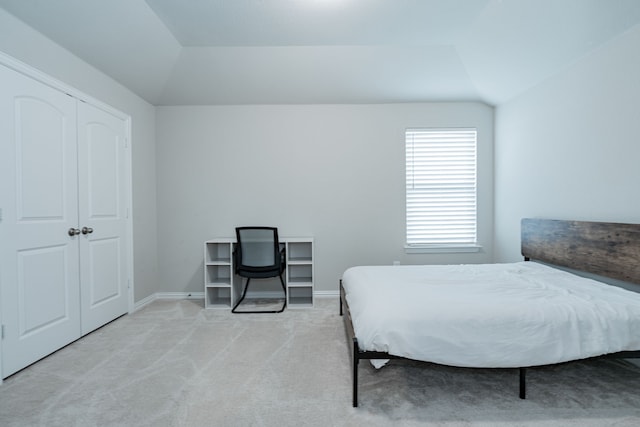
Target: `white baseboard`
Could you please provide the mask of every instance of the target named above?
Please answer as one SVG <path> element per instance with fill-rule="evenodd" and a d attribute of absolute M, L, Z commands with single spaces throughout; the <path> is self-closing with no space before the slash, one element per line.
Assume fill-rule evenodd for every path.
<path fill-rule="evenodd" d="M 157 299 L 204 299 L 204 292 L 161 292 L 155 294 Z"/>
<path fill-rule="evenodd" d="M 132 313 L 141 309 L 152 302 L 159 299 L 171 300 L 192 299 L 204 299 L 204 292 L 157 292 L 139 301 L 135 302 Z M 247 292 L 247 298 L 277 298 L 281 296 L 282 292 Z M 339 291 L 314 291 L 314 298 L 339 298 Z"/>
<path fill-rule="evenodd" d="M 141 300 L 134 303 L 134 306 L 133 310 L 128 314 L 130 314 L 137 311 L 141 309 L 152 302 L 156 299 L 156 294 L 152 294 L 152 295 L 146 297 Z"/>
<path fill-rule="evenodd" d="M 154 301 L 158 299 L 170 299 L 174 300 L 189 299 L 204 299 L 204 292 L 160 292 L 151 295 L 135 303 L 133 312 L 137 311 L 142 308 Z"/>
<path fill-rule="evenodd" d="M 340 296 L 340 292 L 337 290 L 333 291 L 314 291 L 314 298 L 337 298 Z"/>
<path fill-rule="evenodd" d="M 247 294 L 247 298 L 277 298 L 282 296 L 282 291 L 275 291 L 253 292 L 249 291 Z M 316 298 L 339 298 L 339 291 L 335 291 L 314 291 L 313 295 L 315 299 Z"/>

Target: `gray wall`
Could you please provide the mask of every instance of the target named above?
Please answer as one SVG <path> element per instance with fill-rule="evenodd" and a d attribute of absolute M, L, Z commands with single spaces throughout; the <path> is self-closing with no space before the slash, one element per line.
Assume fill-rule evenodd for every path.
<path fill-rule="evenodd" d="M 232 236 L 236 225 L 277 225 L 282 236 L 311 236 L 315 237 L 316 291 L 337 292 L 338 282 L 344 269 L 357 264 L 391 264 L 396 260 L 404 264 L 437 263 L 490 262 L 492 258 L 493 218 L 493 108 L 480 103 L 431 103 L 427 104 L 157 107 L 157 172 L 160 291 L 203 291 L 203 241 L 214 237 Z M 405 210 L 404 130 L 417 126 L 477 127 L 479 132 L 479 238 L 484 250 L 474 254 L 404 254 Z"/>
<path fill-rule="evenodd" d="M 521 217 L 539 217 L 640 223 L 640 139 L 638 129 L 640 118 L 640 25 L 636 27 L 526 93 L 497 109 L 496 114 L 495 168 L 495 261 L 512 261 L 521 259 L 520 254 L 519 222 Z"/>
<path fill-rule="evenodd" d="M 134 300 L 138 301 L 156 292 L 157 277 L 156 205 L 155 182 L 155 108 L 121 85 L 24 24 L 0 8 L 0 51 L 5 53 L 131 116 L 132 120 L 132 155 L 134 254 Z"/>
<path fill-rule="evenodd" d="M 640 145 L 636 130 L 640 109 L 640 26 L 634 28 L 495 111 L 495 150 L 493 146 L 493 109 L 475 103 L 319 106 L 153 107 L 122 86 L 0 9 L 0 50 L 133 116 L 134 273 L 136 302 L 158 291 L 200 291 L 202 282 L 202 241 L 213 236 L 230 235 L 237 224 L 275 224 L 287 235 L 310 235 L 316 237 L 317 285 L 319 290 L 334 291 L 342 270 L 354 264 L 431 263 L 510 261 L 519 260 L 519 220 L 529 216 L 639 222 Z M 412 126 L 478 126 L 480 132 L 480 239 L 485 249 L 479 254 L 419 255 L 404 253 L 404 175 L 403 130 Z"/>
<path fill-rule="evenodd" d="M 202 291 L 202 242 L 208 238 L 232 234 L 234 226 L 245 224 L 273 224 L 279 226 L 283 235 L 315 236 L 316 240 L 316 280 L 318 290 L 335 291 L 343 269 L 355 264 L 428 263 L 488 262 L 492 259 L 493 221 L 493 108 L 477 103 L 446 103 L 393 105 L 197 107 L 153 107 L 113 80 L 0 9 L 0 50 L 132 116 L 133 132 L 134 268 L 135 300 L 139 301 L 157 292 Z M 404 128 L 415 126 L 476 126 L 480 131 L 479 236 L 484 250 L 475 254 L 420 255 L 404 253 Z"/>

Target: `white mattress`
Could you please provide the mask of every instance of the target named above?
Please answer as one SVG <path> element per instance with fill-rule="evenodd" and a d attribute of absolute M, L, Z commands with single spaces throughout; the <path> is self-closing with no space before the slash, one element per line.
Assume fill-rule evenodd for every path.
<path fill-rule="evenodd" d="M 353 321 L 354 331 L 362 350 L 387 352 L 397 356 L 461 367 L 523 367 L 550 364 L 596 356 L 619 351 L 640 349 L 640 294 L 587 279 L 533 262 L 522 263 L 443 266 L 382 266 L 354 267 L 345 271 L 342 280 Z"/>

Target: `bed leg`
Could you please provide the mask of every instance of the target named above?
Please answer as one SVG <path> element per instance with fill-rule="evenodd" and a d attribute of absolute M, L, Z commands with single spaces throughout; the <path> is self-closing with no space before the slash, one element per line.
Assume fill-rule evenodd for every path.
<path fill-rule="evenodd" d="M 358 355 L 359 349 L 357 339 L 353 338 L 353 386 L 352 403 L 353 407 L 358 407 L 358 371 L 359 359 Z"/>
<path fill-rule="evenodd" d="M 340 316 L 343 316 L 343 310 L 342 293 L 342 279 L 340 279 L 340 284 L 339 301 L 340 306 L 339 310 Z"/>
<path fill-rule="evenodd" d="M 519 371 L 519 395 L 520 399 L 525 399 L 526 397 L 526 368 L 520 366 Z"/>

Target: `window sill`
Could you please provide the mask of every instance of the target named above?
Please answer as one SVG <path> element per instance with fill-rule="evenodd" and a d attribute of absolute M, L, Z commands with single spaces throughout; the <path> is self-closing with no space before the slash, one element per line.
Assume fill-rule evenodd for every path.
<path fill-rule="evenodd" d="M 406 245 L 405 248 L 405 253 L 409 254 L 418 253 L 472 253 L 479 252 L 483 249 L 481 245 L 410 245 L 412 246 Z"/>

